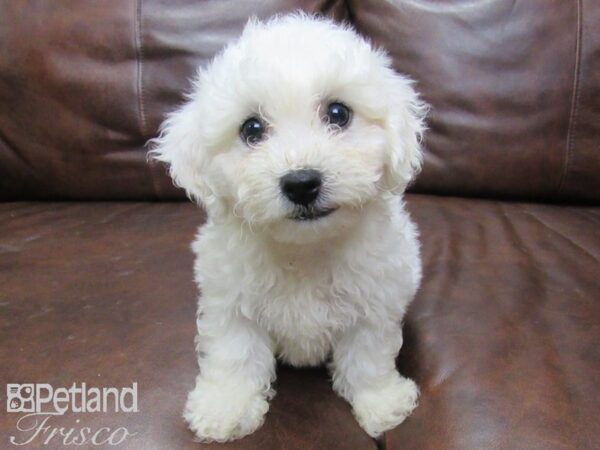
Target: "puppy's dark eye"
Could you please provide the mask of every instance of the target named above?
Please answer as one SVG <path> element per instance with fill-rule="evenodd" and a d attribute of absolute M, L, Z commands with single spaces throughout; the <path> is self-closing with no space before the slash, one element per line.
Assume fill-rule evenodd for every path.
<path fill-rule="evenodd" d="M 342 128 L 346 127 L 349 123 L 351 116 L 351 110 L 347 106 L 342 103 L 338 102 L 333 102 L 328 105 L 327 112 L 327 123 L 331 125 L 336 125 Z"/>
<path fill-rule="evenodd" d="M 262 140 L 264 135 L 265 129 L 264 125 L 261 120 L 255 117 L 251 117 L 244 122 L 240 129 L 240 136 L 243 141 L 248 144 L 254 144 Z"/>

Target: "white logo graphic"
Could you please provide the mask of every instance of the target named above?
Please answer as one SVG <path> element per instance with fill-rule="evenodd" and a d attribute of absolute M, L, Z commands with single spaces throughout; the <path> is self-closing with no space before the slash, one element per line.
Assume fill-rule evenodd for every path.
<path fill-rule="evenodd" d="M 35 412 L 34 395 L 34 384 L 7 384 L 7 412 L 24 412 L 26 413 Z"/>
<path fill-rule="evenodd" d="M 54 388 L 52 385 L 44 383 L 34 383 L 22 384 L 12 383 L 6 385 L 6 412 L 11 413 L 23 413 L 16 422 L 16 429 L 22 434 L 18 436 L 9 436 L 9 442 L 17 447 L 30 444 L 37 440 L 45 446 L 51 445 L 52 449 L 58 444 L 69 446 L 91 445 L 95 446 L 108 445 L 117 446 L 136 434 L 123 427 L 114 428 L 102 427 L 95 430 L 88 426 L 82 426 L 80 419 L 76 419 L 73 427 L 52 426 L 53 417 L 62 416 L 66 413 L 139 413 L 137 383 L 134 382 L 130 387 L 116 388 L 112 387 L 106 388 L 89 387 L 84 383 L 74 383 L 69 387 Z"/>
<path fill-rule="evenodd" d="M 13 412 L 63 414 L 68 411 L 77 412 L 138 412 L 137 395 L 137 383 L 133 383 L 131 387 L 117 388 L 104 388 L 88 387 L 85 382 L 79 385 L 75 383 L 70 387 L 53 388 L 50 384 L 40 383 L 38 384 L 7 384 L 7 412 Z"/>

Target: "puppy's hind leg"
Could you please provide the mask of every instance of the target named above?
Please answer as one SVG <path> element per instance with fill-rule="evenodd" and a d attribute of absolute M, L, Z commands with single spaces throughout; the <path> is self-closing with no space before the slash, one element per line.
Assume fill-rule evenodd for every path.
<path fill-rule="evenodd" d="M 221 442 L 237 439 L 253 432 L 261 426 L 269 406 L 267 401 L 275 394 L 270 386 L 275 376 L 275 361 L 268 336 L 255 324 L 247 319 L 238 317 L 228 320 L 208 314 L 203 314 L 198 320 L 198 334 L 197 348 L 199 355 L 200 373 L 197 378 L 195 388 L 189 393 L 183 416 L 198 440 L 204 442 L 216 441 Z"/>
<path fill-rule="evenodd" d="M 348 330 L 335 345 L 332 362 L 334 390 L 351 403 L 355 417 L 366 432 L 374 438 L 401 423 L 416 408 L 419 392 L 417 386 L 412 380 L 400 376 L 395 367 L 395 359 L 402 345 L 402 331 L 400 326 L 393 323 L 387 325 L 367 323 L 362 323 Z"/>

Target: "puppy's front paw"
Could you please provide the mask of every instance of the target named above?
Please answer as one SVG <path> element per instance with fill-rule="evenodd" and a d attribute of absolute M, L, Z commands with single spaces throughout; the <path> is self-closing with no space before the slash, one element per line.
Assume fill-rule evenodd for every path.
<path fill-rule="evenodd" d="M 265 394 L 255 389 L 250 389 L 239 384 L 235 386 L 215 384 L 202 381 L 198 381 L 194 390 L 189 393 L 183 416 L 199 441 L 204 442 L 218 441 L 223 442 L 241 438 L 253 432 L 261 426 L 264 421 L 264 417 L 269 407 Z"/>
<path fill-rule="evenodd" d="M 377 437 L 384 432 L 400 424 L 416 407 L 419 394 L 418 386 L 410 379 L 397 376 L 388 383 L 380 387 L 367 389 L 356 392 L 353 401 L 353 411 L 362 428 L 372 437 Z"/>

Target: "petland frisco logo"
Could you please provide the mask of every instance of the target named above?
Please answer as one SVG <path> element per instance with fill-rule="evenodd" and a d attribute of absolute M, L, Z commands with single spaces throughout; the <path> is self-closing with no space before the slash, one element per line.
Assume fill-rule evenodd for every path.
<path fill-rule="evenodd" d="M 21 436 L 10 436 L 10 443 L 19 446 L 30 444 L 37 440 L 42 440 L 42 444 L 55 446 L 57 444 L 80 446 L 88 444 L 97 446 L 106 444 L 115 446 L 123 443 L 128 438 L 137 434 L 124 427 L 115 428 L 103 427 L 95 430 L 87 426 L 80 426 L 81 419 L 75 419 L 75 427 L 53 427 L 51 423 L 52 416 L 61 416 L 69 411 L 73 413 L 138 413 L 138 398 L 137 383 L 133 383 L 131 387 L 117 388 L 105 388 L 89 387 L 84 383 L 74 383 L 70 388 L 63 387 L 55 388 L 48 384 L 7 384 L 7 413 L 26 413 L 17 420 L 16 427 Z"/>

